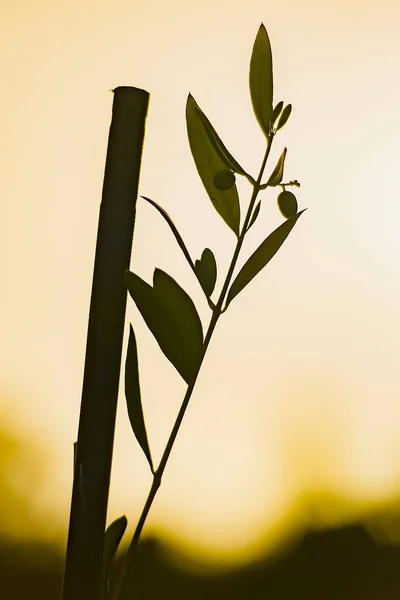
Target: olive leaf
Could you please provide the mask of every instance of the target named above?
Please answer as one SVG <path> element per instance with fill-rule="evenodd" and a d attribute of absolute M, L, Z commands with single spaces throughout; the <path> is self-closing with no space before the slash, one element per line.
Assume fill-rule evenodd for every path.
<path fill-rule="evenodd" d="M 240 165 L 234 158 L 227 149 L 218 135 L 211 123 L 207 117 L 200 108 L 196 102 L 195 104 L 196 108 L 205 130 L 211 142 L 219 156 L 224 163 L 227 168 L 241 175 L 248 176 L 248 175 Z"/>
<path fill-rule="evenodd" d="M 283 110 L 278 123 L 276 130 L 277 131 L 283 127 L 287 122 L 290 116 L 292 109 L 292 105 L 288 104 Z"/>
<path fill-rule="evenodd" d="M 192 269 L 195 272 L 194 264 L 192 260 L 185 244 L 177 228 L 168 213 L 161 206 L 151 199 L 144 196 L 140 196 L 155 207 L 168 223 L 176 239 L 178 244 Z"/>
<path fill-rule="evenodd" d="M 226 161 L 222 159 L 220 154 L 215 147 L 215 139 L 209 136 L 209 131 L 205 125 L 197 104 L 193 97 L 189 93 L 186 106 L 186 120 L 189 143 L 196 167 L 200 177 L 214 207 L 230 228 L 239 236 L 240 218 L 240 208 L 237 188 L 235 183 L 226 190 L 218 189 L 214 183 L 214 179 L 217 174 L 226 169 Z"/>
<path fill-rule="evenodd" d="M 283 108 L 283 101 L 279 101 L 281 102 L 278 102 L 273 111 L 271 122 L 273 124 L 274 124 L 280 115 Z"/>
<path fill-rule="evenodd" d="M 269 137 L 270 131 L 270 127 L 273 114 L 273 77 L 272 54 L 270 42 L 265 26 L 261 24 L 254 43 L 250 64 L 249 77 L 249 85 L 252 104 L 255 115 L 260 126 L 266 137 Z"/>
<path fill-rule="evenodd" d="M 255 207 L 248 226 L 247 228 L 247 232 L 249 230 L 256 220 L 257 219 L 260 212 L 261 205 L 261 201 L 259 201 Z"/>
<path fill-rule="evenodd" d="M 112 563 L 119 545 L 127 526 L 127 519 L 124 515 L 112 522 L 107 529 L 104 535 L 103 559 L 101 577 L 100 600 L 107 600 L 109 592 L 109 579 Z"/>
<path fill-rule="evenodd" d="M 200 260 L 196 260 L 195 263 L 196 273 L 200 283 L 207 297 L 210 297 L 214 290 L 215 285 L 217 276 L 217 267 L 214 255 L 212 251 L 208 248 L 204 249 Z"/>
<path fill-rule="evenodd" d="M 138 442 L 142 449 L 150 465 L 151 472 L 154 473 L 154 469 L 144 420 L 140 388 L 138 360 L 136 338 L 131 324 L 130 329 L 127 353 L 125 367 L 125 393 L 126 397 L 128 414 L 132 429 Z"/>
<path fill-rule="evenodd" d="M 201 360 L 203 349 L 203 334 L 201 322 L 193 302 L 186 292 L 181 288 L 175 280 L 160 269 L 155 269 L 153 279 L 153 287 L 132 272 L 126 270 L 125 279 L 127 288 L 138 309 L 161 349 L 170 362 L 174 365 L 185 381 L 190 384 L 198 369 Z"/>
<path fill-rule="evenodd" d="M 300 216 L 306 209 L 289 218 L 268 236 L 249 258 L 236 277 L 229 290 L 226 301 L 225 310 L 234 297 L 239 294 L 242 290 L 268 263 L 276 253 L 284 242 Z"/>
<path fill-rule="evenodd" d="M 203 284 L 199 277 L 199 273 L 194 264 L 191 258 L 187 248 L 177 228 L 168 213 L 159 205 L 154 201 L 144 196 L 140 196 L 155 207 L 164 218 L 169 225 L 181 249 L 196 277 L 198 281 L 206 295 L 208 299 L 207 292 L 205 292 Z M 211 309 L 213 306 L 211 303 Z"/>
<path fill-rule="evenodd" d="M 272 173 L 265 186 L 266 187 L 270 186 L 273 187 L 278 185 L 282 181 L 283 175 L 284 166 L 287 150 L 286 148 L 285 148 L 278 161 Z"/>
<path fill-rule="evenodd" d="M 184 349 L 194 370 L 199 366 L 203 348 L 203 333 L 201 321 L 194 304 L 192 300 L 189 296 L 172 277 L 160 269 L 155 269 L 153 280 L 154 292 L 159 301 L 165 305 L 176 322 L 179 326 L 184 344 Z"/>

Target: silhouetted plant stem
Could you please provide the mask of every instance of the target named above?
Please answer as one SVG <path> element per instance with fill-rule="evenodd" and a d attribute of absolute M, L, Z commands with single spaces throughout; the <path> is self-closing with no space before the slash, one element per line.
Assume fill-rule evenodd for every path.
<path fill-rule="evenodd" d="M 130 263 L 140 169 L 149 96 L 148 92 L 134 87 L 119 87 L 114 90 L 113 111 L 109 137 L 98 229 L 89 319 L 78 438 L 76 452 L 69 530 L 63 586 L 63 600 L 99 600 L 103 555 L 103 547 L 106 521 L 116 413 L 127 295 L 124 274 Z"/>
<path fill-rule="evenodd" d="M 187 408 L 210 341 L 220 316 L 224 312 L 222 308 L 247 230 L 257 196 L 260 190 L 262 178 L 271 147 L 274 135 L 272 132 L 267 139 L 267 146 L 257 180 L 253 185 L 253 189 L 248 209 L 245 218 L 223 286 L 217 303 L 214 309 L 204 340 L 202 358 L 192 381 L 188 387 L 177 417 L 168 440 L 159 465 L 153 475 L 153 482 L 130 544 L 129 548 L 125 556 L 115 584 L 112 596 L 113 600 L 119 600 L 129 569 L 133 567 L 137 546 L 147 517 L 161 483 L 164 472 L 171 452 L 184 417 Z"/>

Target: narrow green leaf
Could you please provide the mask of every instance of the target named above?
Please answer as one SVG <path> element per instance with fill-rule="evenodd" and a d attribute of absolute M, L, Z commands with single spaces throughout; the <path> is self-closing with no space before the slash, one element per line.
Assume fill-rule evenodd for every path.
<path fill-rule="evenodd" d="M 285 148 L 278 161 L 270 177 L 267 182 L 266 186 L 270 186 L 273 187 L 278 185 L 282 182 L 284 166 L 287 150 L 286 148 Z"/>
<path fill-rule="evenodd" d="M 254 209 L 253 213 L 250 220 L 248 227 L 247 226 L 247 231 L 249 230 L 256 220 L 257 219 L 260 212 L 261 205 L 261 201 L 259 201 Z"/>
<path fill-rule="evenodd" d="M 164 218 L 169 225 L 176 239 L 178 244 L 182 250 L 183 253 L 201 286 L 204 292 L 203 285 L 199 278 L 197 270 L 191 258 L 188 250 L 177 228 L 168 213 L 161 206 L 151 199 L 144 196 L 140 196 L 155 207 Z"/>
<path fill-rule="evenodd" d="M 182 375 L 187 383 L 190 383 L 199 366 L 203 350 L 203 335 L 202 324 L 193 301 L 188 295 L 171 276 L 159 269 L 155 269 L 153 279 L 153 283 L 155 295 L 160 302 L 167 308 L 178 327 L 180 332 L 180 339 L 183 343 L 179 351 L 179 355 L 181 363 Z"/>
<path fill-rule="evenodd" d="M 193 302 L 187 294 L 177 283 L 174 279 L 159 269 L 155 269 L 153 278 L 154 288 L 145 282 L 137 275 L 129 271 L 125 273 L 126 286 L 142 316 L 164 354 L 175 367 L 186 382 L 190 383 L 197 370 L 202 354 L 203 335 L 201 322 Z"/>
<path fill-rule="evenodd" d="M 203 252 L 200 260 L 196 260 L 195 263 L 196 273 L 200 283 L 207 297 L 210 297 L 214 290 L 215 285 L 217 276 L 217 267 L 214 255 L 210 249 L 206 248 Z"/>
<path fill-rule="evenodd" d="M 238 274 L 229 290 L 225 308 L 229 305 L 233 298 L 242 291 L 242 290 L 268 263 L 273 257 L 286 239 L 300 216 L 306 209 L 289 218 L 268 236 L 249 258 Z"/>
<path fill-rule="evenodd" d="M 109 592 L 109 579 L 112 563 L 119 545 L 127 526 L 127 520 L 126 516 L 122 516 L 115 520 L 110 524 L 105 533 L 103 553 L 102 573 L 101 578 L 100 600 L 107 600 Z"/>
<path fill-rule="evenodd" d="M 214 148 L 227 168 L 237 173 L 242 175 L 247 176 L 247 174 L 237 161 L 234 158 L 227 149 L 218 135 L 213 126 L 207 117 L 196 103 L 196 108 L 199 114 L 201 120 L 207 133 L 210 140 L 214 147 Z"/>
<path fill-rule="evenodd" d="M 288 104 L 283 110 L 278 123 L 277 127 L 277 131 L 283 127 L 287 122 L 289 118 L 292 111 L 292 105 Z"/>
<path fill-rule="evenodd" d="M 149 463 L 152 473 L 154 473 L 154 469 L 146 430 L 141 399 L 138 360 L 136 338 L 131 324 L 130 330 L 126 360 L 125 367 L 125 392 L 127 404 L 128 414 L 133 432 L 145 455 Z"/>
<path fill-rule="evenodd" d="M 154 293 L 153 287 L 147 283 L 134 273 L 126 270 L 125 277 L 126 286 L 130 295 L 134 301 L 144 320 L 155 338 L 162 351 L 183 377 L 182 370 L 182 361 L 180 358 L 180 354 L 182 343 L 179 327 L 166 307 L 159 300 Z"/>
<path fill-rule="evenodd" d="M 177 242 L 186 258 L 193 271 L 195 271 L 194 264 L 192 260 L 185 244 L 177 228 L 168 213 L 159 205 L 154 201 L 144 196 L 140 196 L 155 207 L 168 223 L 177 241 Z"/>
<path fill-rule="evenodd" d="M 261 24 L 254 43 L 250 64 L 249 77 L 249 83 L 251 99 L 254 112 L 258 122 L 265 135 L 268 137 L 270 132 L 270 125 L 273 113 L 273 76 L 272 55 L 270 41 L 265 26 Z"/>
<path fill-rule="evenodd" d="M 200 177 L 214 207 L 230 228 L 239 236 L 240 218 L 240 210 L 239 199 L 236 184 L 225 190 L 218 189 L 215 185 L 214 181 L 214 177 L 223 170 L 226 170 L 226 163 L 221 157 L 219 152 L 215 149 L 215 145 L 211 139 L 198 109 L 198 106 L 193 97 L 189 93 L 186 106 L 186 120 L 189 143 L 196 167 Z"/>
<path fill-rule="evenodd" d="M 274 124 L 280 115 L 283 108 L 283 101 L 279 101 L 281 102 L 278 102 L 273 111 L 273 113 L 271 121 Z"/>

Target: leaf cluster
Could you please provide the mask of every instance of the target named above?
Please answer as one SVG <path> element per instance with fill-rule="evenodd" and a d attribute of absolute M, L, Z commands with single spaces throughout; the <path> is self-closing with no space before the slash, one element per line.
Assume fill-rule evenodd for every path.
<path fill-rule="evenodd" d="M 238 239 L 239 249 L 246 234 L 260 216 L 261 200 L 255 203 L 258 192 L 267 188 L 293 184 L 282 184 L 287 148 L 283 150 L 276 165 L 265 184 L 261 183 L 262 172 L 257 180 L 248 174 L 227 148 L 210 121 L 190 93 L 186 105 L 186 122 L 189 145 L 197 171 L 207 194 L 215 209 Z M 126 271 L 126 288 L 163 353 L 173 365 L 188 385 L 196 378 L 204 353 L 204 340 L 202 324 L 194 303 L 187 293 L 170 275 L 159 269 L 155 269 L 151 286 L 132 271 Z M 226 281 L 218 302 L 214 303 L 211 298 L 217 282 L 217 265 L 215 257 L 211 249 L 205 247 L 200 258 L 193 260 L 181 234 L 169 214 L 157 202 L 145 196 L 141 196 L 153 206 L 166 221 L 207 299 L 214 316 L 218 316 L 228 308 L 232 301 L 269 262 L 278 251 L 292 230 L 303 211 L 297 212 L 294 195 L 284 189 L 277 204 L 286 220 L 266 238 L 247 260 L 232 282 Z M 290 103 L 286 107 L 282 101 L 273 106 L 273 76 L 271 47 L 267 31 L 262 23 L 257 34 L 250 61 L 249 78 L 250 96 L 254 113 L 266 140 L 268 156 L 273 137 L 288 121 L 292 108 Z M 153 472 L 154 468 L 146 432 L 140 393 L 138 360 L 135 336 L 131 325 L 125 369 L 125 391 L 129 416 L 132 428 Z M 243 176 L 251 183 L 254 192 L 246 218 L 241 229 L 240 203 L 236 183 L 236 176 Z"/>
<path fill-rule="evenodd" d="M 173 365 L 191 390 L 200 368 L 209 339 L 220 315 L 227 310 L 232 301 L 269 262 L 273 258 L 289 235 L 304 210 L 298 212 L 297 201 L 293 193 L 285 189 L 289 185 L 299 186 L 297 179 L 283 184 L 287 148 L 283 150 L 266 183 L 262 183 L 262 177 L 273 139 L 288 121 L 292 111 L 291 103 L 285 106 L 282 100 L 273 106 L 273 74 L 271 45 L 265 26 L 261 24 L 253 46 L 249 72 L 249 88 L 253 111 L 266 141 L 266 152 L 258 178 L 248 174 L 226 147 L 212 124 L 192 95 L 188 95 L 186 106 L 186 122 L 189 145 L 199 177 L 214 208 L 237 238 L 237 244 L 230 268 L 217 301 L 212 300 L 218 274 L 216 258 L 210 248 L 205 248 L 199 259 L 193 260 L 181 234 L 169 214 L 157 202 L 145 196 L 141 197 L 155 208 L 167 223 L 201 288 L 213 313 L 209 329 L 204 338 L 201 321 L 194 303 L 185 290 L 170 275 L 159 269 L 154 270 L 152 286 L 130 270 L 126 272 L 125 283 L 129 293 L 163 353 Z M 125 367 L 125 392 L 129 419 L 135 436 L 147 459 L 152 473 L 156 476 L 146 429 L 140 390 L 138 353 L 134 331 L 131 325 Z M 256 202 L 259 191 L 280 186 L 284 188 L 276 201 L 285 221 L 266 237 L 245 263 L 231 282 L 239 253 L 245 236 L 257 220 L 261 212 L 262 200 Z M 107 550 L 105 573 L 106 582 L 109 565 L 125 529 L 127 520 L 123 517 L 111 525 L 106 534 Z M 242 225 L 240 206 L 236 180 L 237 176 L 246 177 L 254 190 Z"/>

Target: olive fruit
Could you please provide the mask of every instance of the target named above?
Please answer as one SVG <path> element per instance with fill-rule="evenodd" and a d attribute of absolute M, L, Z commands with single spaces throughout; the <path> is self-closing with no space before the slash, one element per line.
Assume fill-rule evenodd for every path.
<path fill-rule="evenodd" d="M 298 204 L 295 196 L 292 192 L 284 190 L 278 196 L 277 201 L 279 209 L 282 214 L 285 218 L 289 218 L 296 214 L 298 209 Z"/>
<path fill-rule="evenodd" d="M 229 189 L 234 185 L 235 181 L 235 176 L 233 172 L 227 169 L 223 169 L 217 173 L 214 177 L 213 181 L 216 188 L 220 190 L 225 191 Z"/>

